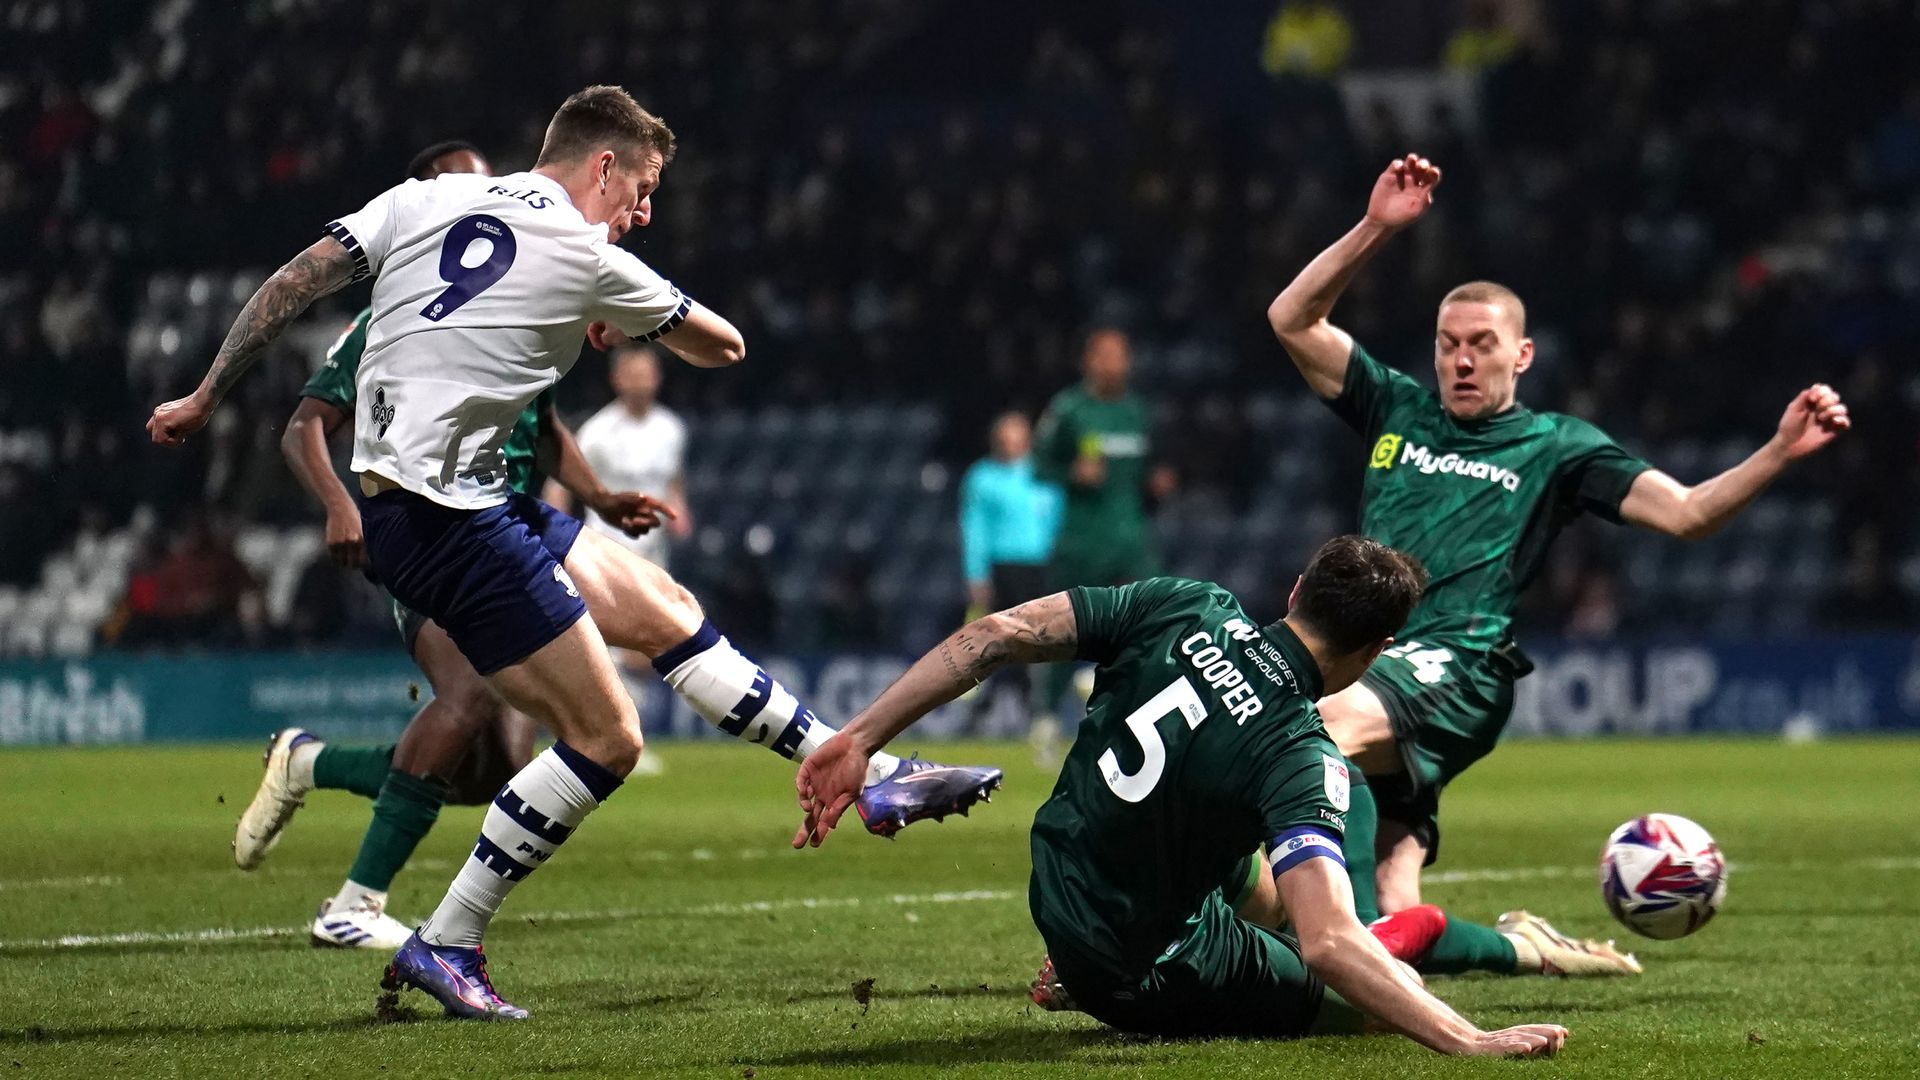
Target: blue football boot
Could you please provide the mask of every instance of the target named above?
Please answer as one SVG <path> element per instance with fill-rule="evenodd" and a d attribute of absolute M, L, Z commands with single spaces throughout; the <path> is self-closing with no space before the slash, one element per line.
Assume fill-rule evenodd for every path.
<path fill-rule="evenodd" d="M 903 761 L 889 777 L 864 789 L 854 805 L 869 832 L 888 839 L 907 825 L 929 818 L 940 820 L 951 814 L 967 815 L 969 808 L 978 801 L 990 801 L 990 793 L 1003 783 L 1002 769 L 987 767 L 947 766 L 920 759 L 916 756 Z"/>
<path fill-rule="evenodd" d="M 492 988 L 482 948 L 429 946 L 416 933 L 401 947 L 385 970 L 381 983 L 382 989 L 394 993 L 406 988 L 418 989 L 439 1002 L 450 1017 L 486 1020 L 525 1020 L 530 1013 L 504 1000 Z"/>

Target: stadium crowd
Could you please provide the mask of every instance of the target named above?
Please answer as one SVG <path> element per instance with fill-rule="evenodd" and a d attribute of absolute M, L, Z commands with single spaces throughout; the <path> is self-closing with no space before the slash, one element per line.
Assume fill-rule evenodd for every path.
<path fill-rule="evenodd" d="M 302 379 L 364 292 L 339 296 L 186 454 L 153 454 L 139 426 L 151 403 L 185 390 L 254 283 L 340 214 L 392 183 L 418 147 L 452 135 L 474 140 L 504 169 L 525 167 L 552 104 L 581 84 L 618 81 L 664 114 L 683 142 L 635 250 L 744 329 L 752 359 L 735 372 L 670 372 L 664 399 L 689 418 L 696 478 L 705 416 L 891 408 L 938 419 L 902 494 L 942 566 L 952 565 L 953 473 L 981 452 L 989 419 L 1007 407 L 1033 410 L 1074 377 L 1081 333 L 1092 324 L 1126 327 L 1181 494 L 1160 507 L 1170 569 L 1210 572 L 1184 559 L 1188 524 L 1265 512 L 1350 522 L 1362 449 L 1344 435 L 1303 450 L 1269 429 L 1306 395 L 1262 320 L 1271 295 L 1354 217 L 1381 162 L 1416 147 L 1447 170 L 1433 218 L 1365 273 L 1337 314 L 1379 357 L 1423 373 L 1436 298 L 1469 276 L 1508 281 L 1525 297 L 1542 359 L 1522 385 L 1525 402 L 1584 415 L 1685 480 L 1761 442 L 1793 389 L 1819 378 L 1840 388 L 1854 408 L 1854 435 L 1779 486 L 1769 532 L 1709 542 L 1717 558 L 1656 554 L 1594 525 L 1560 546 L 1529 610 L 1534 628 L 1576 636 L 1731 627 L 1869 629 L 1910 625 L 1920 578 L 1920 185 L 1920 6 L 1905 0 L 1524 4 L 1348 4 L 1306 0 L 1195 11 L 1169 2 L 1082 5 L 824 0 L 506 6 L 477 21 L 448 1 L 364 6 L 332 0 L 174 0 L 147 6 L 67 0 L 0 0 L 0 501 L 0 588 L 31 590 L 58 553 L 87 552 L 139 521 L 122 601 L 94 622 L 101 643 L 379 641 L 374 605 L 341 600 L 344 577 L 317 550 L 277 604 L 234 557 L 239 525 L 317 521 L 274 449 Z M 872 529 L 811 564 L 812 593 L 781 586 L 785 539 L 808 517 L 805 476 L 782 522 L 710 510 L 730 489 L 689 492 L 704 532 L 684 573 L 737 626 L 793 647 L 900 643 L 894 607 L 942 603 L 925 624 L 951 626 L 966 601 L 957 568 L 933 589 L 887 588 Z M 561 387 L 562 411 L 579 418 L 608 399 L 603 362 L 590 356 Z M 772 613 L 802 598 L 823 613 L 798 622 Z M 570 56 L 560 65 L 521 65 L 523 55 Z"/>

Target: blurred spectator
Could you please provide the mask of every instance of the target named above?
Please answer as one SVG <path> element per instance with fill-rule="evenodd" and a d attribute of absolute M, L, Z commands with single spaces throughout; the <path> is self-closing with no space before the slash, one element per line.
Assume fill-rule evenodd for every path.
<path fill-rule="evenodd" d="M 1851 534 L 1837 581 L 1821 605 L 1820 611 L 1822 626 L 1836 630 L 1907 632 L 1915 627 L 1920 610 L 1899 586 L 1895 569 L 1883 548 L 1879 532 L 1862 527 Z"/>
<path fill-rule="evenodd" d="M 1267 26 L 1261 53 L 1261 67 L 1271 76 L 1301 76 L 1323 79 L 1333 76 L 1345 66 L 1353 45 L 1353 27 L 1335 0 L 1282 0 Z"/>
<path fill-rule="evenodd" d="M 138 430 L 147 407 L 187 388 L 264 272 L 310 241 L 314 223 L 377 192 L 420 145 L 453 131 L 526 157 L 553 102 L 588 79 L 629 80 L 683 135 L 648 228 L 629 240 L 645 258 L 738 322 L 761 359 L 738 372 L 676 379 L 674 405 L 690 415 L 933 404 L 942 419 L 940 465 L 963 466 L 996 404 L 1039 401 L 1071 377 L 1071 329 L 1089 317 L 1133 327 L 1144 386 L 1185 443 L 1174 450 L 1209 512 L 1170 523 L 1169 570 L 1220 572 L 1222 520 L 1276 529 L 1275 506 L 1331 528 L 1351 519 L 1341 442 L 1302 446 L 1259 314 L 1274 288 L 1324 244 L 1386 143 L 1418 143 L 1448 170 L 1430 223 L 1352 289 L 1341 311 L 1393 363 L 1424 367 L 1432 299 L 1467 277 L 1507 279 L 1527 296 L 1541 350 L 1523 400 L 1592 417 L 1655 460 L 1704 465 L 1796 386 L 1821 377 L 1847 393 L 1859 423 L 1830 471 L 1795 475 L 1768 497 L 1804 519 L 1800 546 L 1736 532 L 1634 567 L 1661 582 L 1685 559 L 1717 572 L 1742 559 L 1786 583 L 1757 593 L 1769 626 L 1812 618 L 1858 528 L 1875 528 L 1884 565 L 1920 559 L 1908 505 L 1920 494 L 1920 396 L 1902 359 L 1920 352 L 1919 27 L 1911 0 L 1838 4 L 1341 4 L 1291 0 L 1268 10 L 1151 0 L 1110 10 L 986 0 L 968 9 L 898 0 L 626 6 L 610 25 L 593 5 L 501 9 L 482 26 L 451 0 L 368 8 L 336 3 L 270 4 L 242 19 L 212 0 L 157 4 L 13 3 L 0 55 L 0 209 L 0 494 L 35 511 L 0 528 L 1 580 L 32 590 L 49 555 L 71 547 L 81 506 L 100 506 L 119 529 L 142 507 L 220 506 L 252 522 L 310 522 L 270 448 L 305 369 L 361 295 L 331 297 L 227 400 L 218 429 L 175 455 L 155 455 Z M 1347 73 L 1368 62 L 1439 66 L 1451 40 L 1454 66 L 1479 71 L 1477 95 L 1390 109 L 1375 86 L 1346 100 Z M 1662 631 L 1738 621 L 1735 599 L 1717 595 L 1657 613 Z M 910 562 L 949 558 L 950 517 L 911 534 Z M 813 490 L 753 494 L 784 535 Z M 818 574 L 817 554 L 773 564 L 767 590 L 807 596 L 787 577 Z M 925 600 L 876 569 L 890 623 Z M 747 523 L 726 497 L 704 512 L 730 546 Z M 523 68 L 528 55 L 553 58 L 531 82 L 495 85 L 475 73 Z M 599 407 L 599 389 L 576 377 L 559 388 L 570 410 Z M 1543 601 L 1541 626 L 1566 627 L 1578 589 Z M 919 496 L 950 513 L 945 488 Z"/>
<path fill-rule="evenodd" d="M 126 599 L 128 617 L 118 643 L 129 646 L 178 645 L 193 642 L 234 645 L 260 639 L 258 588 L 251 574 L 206 515 L 195 513 L 160 553 L 157 540 L 130 577 Z"/>
<path fill-rule="evenodd" d="M 1049 593 L 1048 565 L 1061 508 L 1060 490 L 1036 477 L 1032 456 L 1032 427 L 1024 412 L 1012 411 L 999 415 L 989 433 L 990 453 L 970 466 L 961 483 L 960 523 L 963 567 L 968 593 L 969 620 Z M 976 702 L 971 717 L 975 730 L 1005 688 L 1015 693 L 1023 716 L 1032 685 L 1025 665 L 1013 665 L 989 681 Z"/>
<path fill-rule="evenodd" d="M 1515 6 L 1512 0 L 1466 0 L 1461 25 L 1447 41 L 1443 55 L 1443 64 L 1450 71 L 1477 73 L 1507 61 L 1519 49 L 1520 37 L 1516 27 L 1512 25 L 1510 9 Z"/>
<path fill-rule="evenodd" d="M 613 350 L 609 381 L 616 398 L 580 425 L 575 434 L 580 450 L 599 478 L 612 491 L 637 491 L 663 501 L 676 515 L 662 527 L 633 538 L 584 507 L 579 510 L 590 527 L 662 567 L 668 565 L 669 537 L 684 541 L 694 529 L 685 486 L 686 425 L 676 413 L 658 402 L 662 378 L 660 350 L 651 345 L 629 345 Z M 557 482 L 548 481 L 543 494 L 548 503 L 569 510 L 574 500 Z"/>

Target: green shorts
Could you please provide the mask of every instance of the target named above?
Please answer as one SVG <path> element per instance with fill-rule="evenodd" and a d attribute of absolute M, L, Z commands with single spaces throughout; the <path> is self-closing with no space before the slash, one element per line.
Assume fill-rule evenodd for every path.
<path fill-rule="evenodd" d="M 1429 865 L 1438 855 L 1437 805 L 1439 794 L 1449 782 L 1494 748 L 1510 718 L 1514 701 L 1514 681 L 1533 669 L 1531 663 L 1511 644 L 1487 653 L 1453 649 L 1423 638 L 1416 648 L 1402 655 L 1382 654 L 1359 680 L 1380 698 L 1391 724 L 1405 768 L 1403 774 L 1367 777 L 1381 817 L 1407 826 L 1424 841 Z"/>
<path fill-rule="evenodd" d="M 1173 1037 L 1227 1036 L 1289 1038 L 1313 1034 L 1359 1030 L 1359 1015 L 1308 970 L 1294 939 L 1238 918 L 1222 893 L 1215 891 L 1189 921 L 1186 935 L 1169 947 L 1142 977 L 1128 977 L 1103 963 L 1074 954 L 1072 941 L 1047 941 L 1058 978 L 1081 1008 L 1107 1025 L 1130 1032 Z"/>
<path fill-rule="evenodd" d="M 1059 590 L 1080 586 L 1104 587 L 1125 584 L 1157 576 L 1161 573 L 1159 561 L 1149 544 L 1143 539 L 1135 543 L 1072 545 L 1057 548 L 1049 568 L 1052 587 Z"/>

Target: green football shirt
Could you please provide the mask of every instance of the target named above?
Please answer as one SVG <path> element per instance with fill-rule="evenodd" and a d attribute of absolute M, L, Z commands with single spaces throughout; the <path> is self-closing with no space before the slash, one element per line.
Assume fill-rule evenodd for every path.
<path fill-rule="evenodd" d="M 1035 472 L 1043 479 L 1063 487 L 1066 503 L 1055 545 L 1057 554 L 1069 559 L 1102 549 L 1145 544 L 1148 520 L 1144 500 L 1144 480 L 1150 445 L 1149 413 L 1142 399 L 1129 394 L 1112 401 L 1096 398 L 1079 385 L 1061 391 L 1051 400 L 1036 429 Z M 1074 460 L 1087 453 L 1096 453 L 1106 460 L 1106 477 L 1100 485 L 1090 488 L 1069 481 Z"/>
<path fill-rule="evenodd" d="M 1035 922 L 1047 938 L 1123 974 L 1138 973 L 1166 952 L 1247 852 L 1266 842 L 1301 829 L 1318 830 L 1312 841 L 1337 848 L 1348 803 L 1348 767 L 1327 738 L 1314 702 L 1321 692 L 1321 673 L 1303 643 L 1282 623 L 1260 628 L 1228 591 L 1210 583 L 1162 577 L 1123 586 L 1069 589 L 1080 641 L 1079 656 L 1100 664 L 1094 693 L 1058 781 L 1033 823 L 1030 901 Z"/>
<path fill-rule="evenodd" d="M 1363 486 L 1360 531 L 1366 535 L 1421 559 L 1431 576 L 1428 590 L 1398 637 L 1402 641 L 1438 639 L 1483 653 L 1508 639 L 1517 596 L 1540 570 L 1553 537 L 1583 511 L 1619 524 L 1619 508 L 1635 478 L 1652 466 L 1622 449 L 1595 426 L 1577 418 L 1518 406 L 1484 420 L 1460 422 L 1445 411 L 1436 393 L 1405 374 L 1377 361 L 1355 344 L 1340 395 L 1328 402 L 1337 415 L 1363 435 L 1371 448 Z"/>
<path fill-rule="evenodd" d="M 354 411 L 357 371 L 366 348 L 368 327 L 372 311 L 370 307 L 361 311 L 328 349 L 323 362 L 302 388 L 301 395 L 327 403 L 351 415 Z M 539 413 L 549 390 L 524 410 L 501 450 L 509 485 L 516 492 L 527 493 L 532 480 L 539 430 Z"/>

